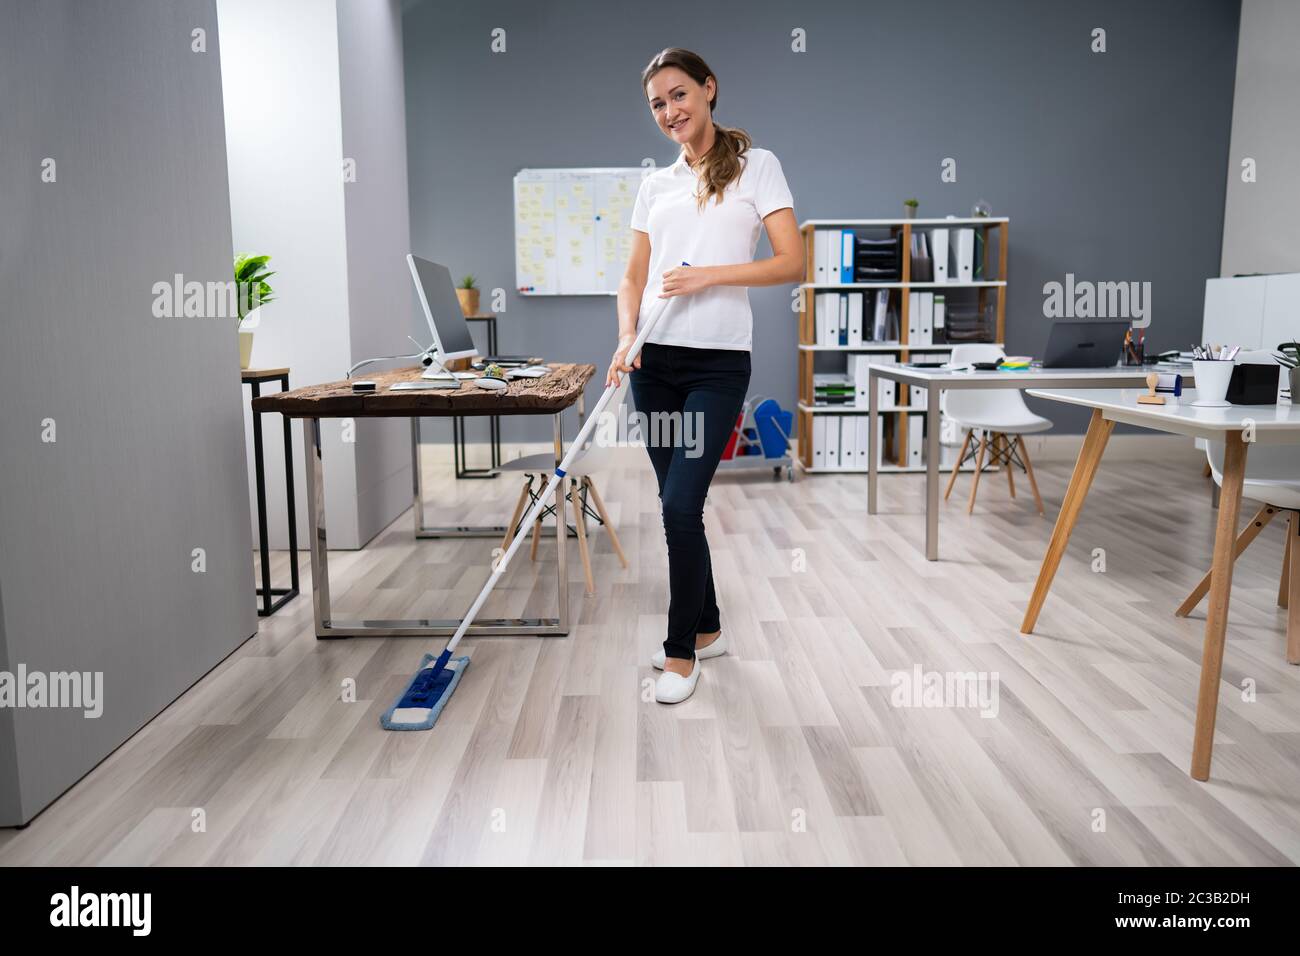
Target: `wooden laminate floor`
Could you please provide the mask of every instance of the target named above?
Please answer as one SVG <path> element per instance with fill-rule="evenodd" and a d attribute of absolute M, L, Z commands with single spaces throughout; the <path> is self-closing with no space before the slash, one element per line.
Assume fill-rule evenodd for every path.
<path fill-rule="evenodd" d="M 432 732 L 384 733 L 376 722 L 434 641 L 416 638 L 315 641 L 306 594 L 260 625 L 260 632 L 23 830 L 0 830 L 0 864 L 789 864 L 1282 865 L 1300 862 L 1300 669 L 1284 663 L 1284 613 L 1276 607 L 1283 530 L 1269 526 L 1236 567 L 1212 779 L 1203 785 L 1187 776 L 1204 612 L 1178 620 L 1173 611 L 1210 562 L 1214 514 L 1195 454 L 1179 465 L 1105 461 L 1033 638 L 1017 630 L 1070 468 L 1046 462 L 1037 470 L 1049 518 L 1036 517 L 1022 479 L 1013 503 L 1001 475 L 986 475 L 974 517 L 965 515 L 965 476 L 941 518 L 941 562 L 923 560 L 923 476 L 882 476 L 880 516 L 866 516 L 864 476 L 808 476 L 790 485 L 763 474 L 719 476 L 705 518 L 730 654 L 707 662 L 695 698 L 670 708 L 652 702 L 650 658 L 666 628 L 666 560 L 653 477 L 641 451 L 632 450 L 600 484 L 632 566 L 621 570 L 604 535 L 591 525 L 598 594 L 584 597 L 576 541 L 568 548 L 573 627 L 568 637 L 466 640 L 473 664 Z M 330 556 L 336 611 L 370 618 L 461 615 L 485 580 L 492 540 L 414 541 L 408 511 L 364 550 Z M 504 522 L 519 490 L 514 479 L 454 482 L 445 464 L 427 464 L 431 522 Z M 938 707 L 895 707 L 893 675 L 916 671 L 996 677 L 996 717 L 953 699 Z M 483 615 L 554 613 L 553 541 L 543 539 L 536 566 L 518 558 Z M 356 703 L 342 700 L 346 681 L 355 681 Z"/>

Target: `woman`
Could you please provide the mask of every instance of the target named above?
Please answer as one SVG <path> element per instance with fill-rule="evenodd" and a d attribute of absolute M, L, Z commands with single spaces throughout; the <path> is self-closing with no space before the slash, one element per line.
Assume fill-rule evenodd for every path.
<path fill-rule="evenodd" d="M 775 155 L 754 147 L 745 131 L 721 126 L 712 120 L 718 94 L 717 76 L 696 53 L 672 47 L 655 56 L 642 73 L 642 87 L 660 132 L 682 148 L 677 162 L 643 179 L 632 214 L 633 250 L 618 292 L 619 340 L 605 382 L 615 384 L 628 372 L 637 411 L 649 417 L 666 412 L 669 420 L 691 417 L 686 429 L 678 427 L 669 446 L 647 439 L 647 447 L 657 478 L 668 552 L 670 594 L 667 639 L 651 663 L 664 671 L 655 685 L 657 701 L 676 703 L 692 695 L 700 675 L 699 660 L 725 653 L 703 520 L 703 507 L 708 488 L 743 404 L 749 383 L 752 316 L 746 288 L 798 282 L 804 275 L 803 251 L 790 193 Z M 640 321 L 660 298 L 674 298 L 632 364 L 626 361 Z M 760 230 L 766 227 L 774 255 L 753 262 Z M 694 436 L 690 448 L 683 447 L 682 432 Z"/>

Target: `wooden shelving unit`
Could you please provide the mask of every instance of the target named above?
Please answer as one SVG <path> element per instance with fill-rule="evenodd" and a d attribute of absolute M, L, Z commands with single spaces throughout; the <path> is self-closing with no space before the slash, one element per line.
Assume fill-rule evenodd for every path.
<path fill-rule="evenodd" d="M 1004 217 L 983 218 L 806 220 L 799 227 L 805 243 L 806 277 L 800 286 L 802 307 L 799 314 L 797 438 L 797 461 L 806 473 L 864 473 L 866 469 L 817 468 L 812 465 L 813 416 L 827 414 L 867 414 L 865 406 L 814 407 L 814 364 L 817 353 L 884 353 L 897 355 L 899 362 L 908 362 L 912 351 L 934 352 L 951 351 L 952 344 L 917 345 L 909 348 L 908 335 L 910 290 L 976 290 L 976 307 L 982 315 L 989 305 L 989 295 L 994 296 L 995 324 L 994 342 L 1004 343 L 1007 277 L 1008 219 Z M 880 290 L 899 290 L 899 342 L 865 344 L 861 346 L 816 345 L 815 294 L 820 291 Z M 816 283 L 815 232 L 820 229 L 886 230 L 895 237 L 901 234 L 902 256 L 901 281 L 864 283 Z M 992 262 L 998 278 L 964 282 L 911 282 L 911 239 L 913 230 L 972 227 L 979 232 L 984 252 L 984 269 Z M 906 429 L 900 425 L 902 416 L 922 410 L 910 407 L 906 390 L 900 390 L 899 403 L 882 409 L 880 413 L 895 416 L 893 433 L 896 437 L 893 460 L 881 463 L 881 472 L 917 472 L 925 469 L 901 464 L 907 460 Z M 877 453 L 873 434 L 871 454 Z M 869 303 L 864 301 L 864 315 Z"/>

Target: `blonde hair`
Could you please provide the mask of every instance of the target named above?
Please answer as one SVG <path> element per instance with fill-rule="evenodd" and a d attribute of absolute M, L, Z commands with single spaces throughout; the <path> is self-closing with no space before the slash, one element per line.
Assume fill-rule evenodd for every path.
<path fill-rule="evenodd" d="M 740 176 L 742 171 L 741 157 L 752 147 L 752 139 L 744 129 L 721 126 L 715 121 L 713 125 L 715 133 L 714 145 L 694 165 L 702 184 L 702 190 L 696 195 L 698 206 L 702 209 L 707 201 L 716 196 L 718 204 L 722 201 L 725 189 Z M 715 109 L 718 97 L 716 76 L 699 55 L 681 48 L 668 48 L 655 55 L 642 72 L 642 91 L 651 79 L 664 68 L 673 67 L 680 69 L 702 86 L 709 77 L 714 77 L 715 93 L 709 105 L 711 111 Z"/>

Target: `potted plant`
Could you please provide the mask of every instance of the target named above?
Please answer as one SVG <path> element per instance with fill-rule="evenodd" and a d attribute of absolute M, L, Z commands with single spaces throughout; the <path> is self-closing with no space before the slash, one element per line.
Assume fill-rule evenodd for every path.
<path fill-rule="evenodd" d="M 476 278 L 472 275 L 465 275 L 456 291 L 461 304 L 462 312 L 467 316 L 478 314 L 480 298 L 480 291 L 476 285 Z"/>
<path fill-rule="evenodd" d="M 904 201 L 905 215 L 906 219 L 915 219 L 919 203 L 918 199 L 910 198 Z"/>
<path fill-rule="evenodd" d="M 240 362 L 241 369 L 249 369 L 254 335 L 253 330 L 260 320 L 260 308 L 273 300 L 272 290 L 266 280 L 276 273 L 265 270 L 270 255 L 251 256 L 241 253 L 234 259 L 234 273 L 236 284 L 236 296 L 239 328 Z"/>
<path fill-rule="evenodd" d="M 1291 402 L 1300 406 L 1300 341 L 1293 341 L 1286 343 L 1281 343 L 1275 355 L 1281 365 L 1289 369 Z"/>

